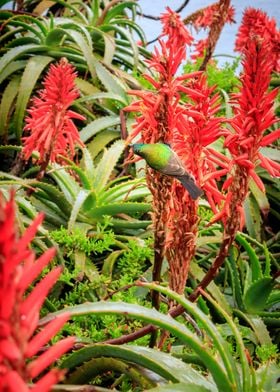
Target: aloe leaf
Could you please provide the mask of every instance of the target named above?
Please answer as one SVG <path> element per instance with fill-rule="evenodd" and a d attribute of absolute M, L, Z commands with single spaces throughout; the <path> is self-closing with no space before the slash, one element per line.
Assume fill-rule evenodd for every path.
<path fill-rule="evenodd" d="M 263 319 L 265 319 L 266 315 L 272 313 L 266 312 L 260 312 L 262 316 L 255 315 L 251 315 L 247 313 L 242 312 L 239 310 L 235 309 L 234 312 L 238 317 L 242 319 L 251 327 L 254 332 L 259 344 L 264 345 L 268 345 L 272 344 L 272 342 L 268 331 Z"/>
<path fill-rule="evenodd" d="M 106 99 L 115 100 L 125 105 L 127 104 L 127 100 L 126 100 L 121 96 L 117 94 L 110 92 L 98 92 L 91 94 L 76 100 L 76 103 L 81 103 L 94 101 L 100 99 Z"/>
<path fill-rule="evenodd" d="M 45 39 L 45 44 L 49 47 L 58 46 L 61 42 L 64 36 L 66 35 L 65 30 L 64 30 L 60 28 L 55 28 L 48 33 Z"/>
<path fill-rule="evenodd" d="M 93 185 L 93 188 L 97 191 L 95 192 L 99 192 L 104 188 L 110 177 L 125 147 L 124 140 L 117 140 L 107 151 L 106 149 L 100 161 L 96 167 L 96 173 Z"/>
<path fill-rule="evenodd" d="M 152 221 L 142 220 L 137 220 L 135 219 L 131 220 L 117 219 L 113 218 L 112 220 L 111 218 L 112 227 L 113 225 L 114 229 L 125 230 L 132 230 L 145 229 L 152 224 Z"/>
<path fill-rule="evenodd" d="M 95 173 L 95 168 L 93 163 L 93 159 L 90 153 L 89 146 L 82 148 L 83 155 L 82 159 L 80 162 L 80 164 L 81 168 L 85 170 L 85 173 L 91 184 L 93 181 Z M 91 185 L 90 186 L 89 190 L 90 188 L 91 190 Z"/>
<path fill-rule="evenodd" d="M 71 34 L 73 32 L 78 32 L 81 36 L 82 39 L 85 39 L 84 42 L 87 45 L 92 48 L 93 45 L 91 35 L 89 31 L 88 32 L 87 24 L 85 25 L 81 23 L 70 17 L 59 17 L 55 18 L 56 27 L 60 27 L 64 30 L 66 34 L 69 33 L 72 40 L 73 41 L 77 43 L 77 36 L 73 35 L 72 37 Z M 80 49 L 79 44 L 75 49 L 72 44 L 70 47 L 66 45 L 65 49 L 70 51 L 73 50 L 76 52 L 80 51 L 81 47 Z"/>
<path fill-rule="evenodd" d="M 80 131 L 80 136 L 81 140 L 85 143 L 93 136 L 95 135 L 102 130 L 111 127 L 115 126 L 120 124 L 120 120 L 119 116 L 115 116 L 111 115 L 113 116 L 108 116 L 97 119 L 90 123 Z"/>
<path fill-rule="evenodd" d="M 103 33 L 103 37 L 105 45 L 104 56 L 104 64 L 109 65 L 111 64 L 114 57 L 115 50 L 116 48 L 116 44 L 114 38 L 109 34 Z"/>
<path fill-rule="evenodd" d="M 208 290 L 215 299 L 220 305 L 220 306 L 229 314 L 233 313 L 229 305 L 226 300 L 224 295 L 221 291 L 219 287 L 212 281 L 208 286 Z M 191 262 L 190 269 L 191 274 L 199 281 L 200 281 L 204 278 L 205 273 L 202 269 L 197 263 Z"/>
<path fill-rule="evenodd" d="M 280 290 L 274 291 L 270 294 L 270 295 L 268 299 L 267 304 L 268 307 L 272 307 L 274 305 L 278 305 L 279 307 L 280 303 Z"/>
<path fill-rule="evenodd" d="M 120 18 L 113 21 L 112 21 L 111 25 L 116 26 L 114 25 L 119 25 L 124 26 L 125 29 L 130 32 L 133 31 L 133 35 L 131 36 L 134 36 L 134 32 L 136 32 L 142 42 L 146 42 L 146 38 L 144 32 L 138 24 L 131 20 L 124 18 Z M 146 57 L 150 57 L 150 53 L 146 50 L 142 50 L 144 48 L 140 46 L 139 46 L 138 50 L 141 50 L 142 55 Z M 127 39 L 127 46 L 129 46 L 131 41 Z M 136 39 L 133 40 L 136 42 Z"/>
<path fill-rule="evenodd" d="M 87 96 L 94 95 L 92 94 L 100 93 L 100 89 L 99 88 L 95 86 L 89 81 L 77 77 L 75 80 L 75 84 L 76 84 L 78 88 L 85 96 L 82 96 L 82 98 L 79 98 L 75 100 L 75 104 L 77 103 L 86 102 L 83 100 L 86 100 Z"/>
<path fill-rule="evenodd" d="M 14 61 L 9 64 L 9 67 L 6 67 L 0 75 L 0 84 L 5 80 L 11 75 L 15 72 L 16 72 L 24 68 L 25 68 L 27 61 L 25 60 L 17 60 L 19 61 Z"/>
<path fill-rule="evenodd" d="M 265 193 L 263 193 L 252 179 L 250 179 L 249 184 L 250 189 L 261 211 L 265 216 L 268 214 L 270 207 L 269 202 Z"/>
<path fill-rule="evenodd" d="M 255 199 L 252 197 L 250 197 L 245 200 L 244 207 L 244 211 L 245 217 L 246 227 L 250 236 L 259 240 L 261 239 L 261 224 L 262 220 L 260 210 Z"/>
<path fill-rule="evenodd" d="M 279 149 L 270 147 L 262 147 L 261 149 L 260 147 L 260 152 L 267 158 L 280 162 L 280 153 Z"/>
<path fill-rule="evenodd" d="M 74 179 L 63 167 L 56 164 L 52 164 L 53 169 L 49 171 L 49 173 L 54 180 L 55 180 L 62 192 L 64 196 L 71 206 L 73 202 L 77 193 L 79 192 L 80 188 L 76 181 Z"/>
<path fill-rule="evenodd" d="M 147 390 L 156 385 L 156 383 L 148 379 L 152 378 L 150 374 L 145 374 L 142 369 L 139 368 L 130 363 L 127 363 L 118 359 L 112 358 L 105 358 L 94 358 L 87 362 L 83 364 L 71 374 L 68 374 L 67 382 L 74 384 L 87 384 L 93 380 L 96 376 L 101 375 L 109 371 L 113 371 L 119 374 L 126 374 L 131 380 L 134 385 L 136 384 L 142 390 Z"/>
<path fill-rule="evenodd" d="M 269 251 L 267 246 L 266 243 L 264 243 L 263 252 L 264 250 L 265 260 L 264 277 L 270 277 L 271 267 L 271 259 Z"/>
<path fill-rule="evenodd" d="M 111 21 L 116 17 L 124 16 L 125 14 L 124 12 L 126 8 L 132 8 L 136 6 L 136 3 L 133 1 L 126 1 L 122 3 L 119 3 L 110 8 L 106 14 L 104 19 L 104 23 L 110 22 Z"/>
<path fill-rule="evenodd" d="M 196 243 L 198 248 L 199 247 L 204 246 L 210 244 L 215 244 L 219 243 L 220 245 L 222 238 L 222 233 L 218 233 L 214 236 L 208 236 L 210 235 L 205 236 L 199 236 Z"/>
<path fill-rule="evenodd" d="M 26 54 L 26 53 L 30 52 L 34 53 L 36 51 L 43 50 L 43 47 L 39 47 L 38 45 L 30 44 L 27 45 L 19 46 L 11 49 L 0 58 L 0 74 L 4 71 L 5 67 L 11 62 L 15 60 L 22 55 Z"/>
<path fill-rule="evenodd" d="M 74 15 L 79 18 L 82 22 L 86 24 L 87 22 L 85 15 L 81 12 L 79 11 L 79 7 L 75 6 L 68 2 L 61 0 L 55 0 L 55 4 L 56 3 L 63 5 L 66 9 L 71 10 Z M 76 3 L 79 3 L 77 0 Z"/>
<path fill-rule="evenodd" d="M 74 228 L 75 223 L 81 208 L 83 204 L 89 195 L 91 193 L 88 191 L 83 189 L 79 191 L 74 202 L 73 206 L 69 220 L 68 225 L 68 230 L 71 232 Z"/>
<path fill-rule="evenodd" d="M 48 184 L 44 182 L 35 182 L 31 184 L 36 190 L 36 191 L 33 195 L 35 198 L 39 196 L 45 197 L 44 196 L 45 193 L 46 195 L 46 201 L 48 201 L 57 205 L 65 215 L 65 216 L 69 216 L 71 212 L 71 205 L 66 199 L 65 195 L 64 195 L 54 186 L 50 184 Z"/>
<path fill-rule="evenodd" d="M 48 201 L 48 196 L 42 197 L 40 193 L 36 195 L 36 200 L 33 196 L 32 198 L 32 202 L 35 207 L 36 207 L 37 211 L 43 212 L 45 215 L 44 221 L 46 225 L 48 224 L 54 227 L 55 228 L 67 225 L 67 220 L 68 220 L 58 207 L 58 206 L 53 203 L 49 200 Z"/>
<path fill-rule="evenodd" d="M 124 28 L 120 27 L 120 26 L 122 22 L 127 25 L 127 21 L 118 20 L 117 22 L 117 26 L 112 24 L 108 25 L 103 25 L 102 28 L 103 31 L 107 31 L 114 30 L 121 36 L 126 40 L 128 41 L 132 50 L 134 65 L 137 69 L 138 63 L 139 53 L 137 44 L 136 44 L 134 39 L 128 31 Z"/>
<path fill-rule="evenodd" d="M 107 302 L 102 301 L 95 303 L 89 303 L 66 308 L 62 311 L 57 312 L 50 314 L 42 319 L 39 324 L 43 325 L 51 320 L 58 315 L 67 311 L 72 317 L 77 316 L 83 316 L 86 314 L 104 315 L 111 314 L 120 314 L 148 322 L 164 329 L 168 331 L 179 338 L 182 342 L 186 344 L 196 352 L 210 371 L 219 390 L 224 391 L 234 391 L 236 387 L 234 382 L 232 385 L 232 373 L 226 373 L 220 363 L 215 359 L 210 351 L 208 351 L 204 343 L 200 341 L 196 335 L 187 328 L 169 316 L 160 313 L 154 309 L 149 309 L 138 305 L 119 302 Z M 203 313 L 203 320 L 205 325 L 206 317 Z M 225 356 L 229 352 L 227 346 Z M 216 327 L 211 323 L 211 327 Z M 191 306 L 195 306 L 193 303 Z"/>
<path fill-rule="evenodd" d="M 256 313 L 263 310 L 266 306 L 269 296 L 273 289 L 275 283 L 272 278 L 266 277 L 265 278 L 261 278 L 253 282 L 246 292 L 244 296 L 244 304 L 247 311 L 251 313 Z"/>
<path fill-rule="evenodd" d="M 151 208 L 150 204 L 144 203 L 130 202 L 126 202 L 128 203 L 118 203 L 103 205 L 105 206 L 96 207 L 91 210 L 87 211 L 87 216 L 93 219 L 97 219 L 98 220 L 104 216 L 108 216 L 120 214 L 122 213 L 127 214 L 140 213 L 144 213 L 149 212 Z"/>
<path fill-rule="evenodd" d="M 16 18 L 18 19 L 13 18 L 10 23 L 22 23 L 24 30 L 34 29 L 33 30 L 34 34 L 38 36 L 38 38 L 42 38 L 47 32 L 47 27 L 44 19 L 41 19 L 32 15 L 25 14 L 23 15 L 18 15 Z M 34 28 L 33 25 L 37 25 L 37 29 Z M 29 21 L 31 23 L 25 23 L 25 21 Z"/>
<path fill-rule="evenodd" d="M 240 377 L 234 360 L 229 351 L 228 343 L 224 340 L 216 326 L 211 321 L 196 305 L 189 301 L 184 297 L 165 287 L 152 283 L 139 282 L 139 286 L 150 288 L 150 290 L 154 290 L 160 292 L 184 307 L 188 313 L 192 315 L 195 319 L 202 327 L 213 341 L 213 344 L 220 355 L 227 373 L 233 388 L 236 388 L 237 391 L 241 390 Z M 236 339 L 237 344 L 239 347 L 239 353 L 241 358 L 244 382 L 247 387 L 249 382 L 246 373 L 249 369 L 247 360 L 244 351 L 244 347 L 241 335 L 240 334 L 231 317 L 211 296 L 204 292 L 204 295 L 222 315 L 230 326 Z"/>
<path fill-rule="evenodd" d="M 128 105 L 128 98 L 125 90 L 123 86 L 118 79 L 105 68 L 99 61 L 95 60 L 95 68 L 97 75 L 99 79 L 106 89 L 107 91 L 118 95 L 119 96 L 123 97 L 123 98 L 126 102 Z"/>
<path fill-rule="evenodd" d="M 8 49 L 15 47 L 22 45 L 31 44 L 39 44 L 39 40 L 33 37 L 21 37 L 19 38 L 18 38 L 9 43 L 5 46 L 6 50 L 10 50 Z"/>
<path fill-rule="evenodd" d="M 91 159 L 91 160 L 95 159 L 97 155 L 103 151 L 107 144 L 119 138 L 120 135 L 118 131 L 111 130 L 106 130 L 101 133 L 97 134 L 92 141 L 87 144 L 87 148 L 90 153 Z"/>
<path fill-rule="evenodd" d="M 28 20 L 33 23 L 27 23 L 21 19 L 23 18 L 21 17 L 23 16 L 19 15 L 10 19 L 9 24 L 13 26 L 19 26 L 23 28 L 23 31 L 27 32 L 29 31 L 33 37 L 33 38 L 37 37 L 36 38 L 37 43 L 41 43 L 43 40 L 44 35 L 46 32 L 46 28 L 40 21 L 38 25 L 38 20 L 35 18 L 31 16 L 25 15 L 25 20 Z M 15 39 L 15 42 L 21 42 L 21 38 L 26 38 L 24 37 L 20 37 Z M 39 29 L 34 26 L 35 23 L 39 28 Z"/>
<path fill-rule="evenodd" d="M 244 306 L 242 292 L 240 280 L 240 276 L 239 276 L 236 263 L 236 259 L 234 256 L 235 253 L 233 248 L 232 250 L 231 248 L 228 260 L 226 262 L 228 266 L 231 280 L 231 286 L 233 293 L 233 297 L 239 309 L 244 310 Z"/>
<path fill-rule="evenodd" d="M 143 197 L 149 195 L 150 193 L 144 181 L 141 177 L 140 179 L 136 179 L 128 181 L 124 181 L 114 186 L 110 186 L 108 183 L 108 188 L 102 194 L 99 200 L 103 203 L 108 203 L 121 200 L 126 201 L 130 200 L 138 197 L 136 196 Z"/>
<path fill-rule="evenodd" d="M 204 386 L 200 385 L 198 385 L 195 383 L 189 383 L 179 382 L 181 383 L 171 384 L 156 387 L 149 390 L 151 392 L 200 392 L 208 392 L 213 390 L 209 389 Z"/>
<path fill-rule="evenodd" d="M 89 70 L 93 79 L 96 77 L 96 71 L 95 67 L 97 62 L 93 54 L 92 49 L 92 44 L 90 47 L 90 43 L 88 43 L 82 34 L 77 31 L 64 29 L 65 30 L 69 36 L 73 39 L 80 49 L 83 54 L 87 64 Z"/>
<path fill-rule="evenodd" d="M 16 74 L 11 80 L 5 89 L 3 93 L 1 102 L 0 107 L 0 135 L 3 136 L 8 133 L 7 132 L 7 131 L 9 115 L 12 111 L 12 106 L 18 93 L 18 89 L 20 84 L 20 77 Z"/>
<path fill-rule="evenodd" d="M 241 333 L 240 333 L 238 328 L 232 318 L 222 308 L 219 304 L 214 301 L 212 297 L 206 293 L 203 293 L 204 297 L 208 300 L 225 319 L 228 325 L 231 329 L 236 342 L 237 350 L 239 354 L 240 359 L 239 360 L 241 366 L 242 376 L 242 384 L 238 374 L 235 374 L 235 378 L 237 386 L 237 390 L 247 392 L 251 391 L 251 392 L 255 391 L 254 384 L 254 370 L 249 366 L 247 358 L 245 352 L 246 350 L 243 342 Z"/>
<path fill-rule="evenodd" d="M 85 173 L 83 169 L 75 165 L 76 164 L 71 165 L 72 161 L 70 159 L 69 161 L 70 165 L 68 166 L 64 166 L 65 169 L 68 169 L 73 171 L 77 174 L 79 178 L 79 182 L 81 183 L 81 186 L 87 190 L 90 190 L 91 188 L 91 184 L 90 177 L 89 179 L 87 173 Z M 66 162 L 67 161 L 69 160 L 65 158 Z"/>
<path fill-rule="evenodd" d="M 18 141 L 20 141 L 23 129 L 23 121 L 27 105 L 35 85 L 43 70 L 53 59 L 47 56 L 41 56 L 37 55 L 37 56 L 30 58 L 28 61 L 22 76 L 18 94 L 17 98 L 15 114 L 15 131 Z M 32 75 L 32 77 L 29 76 Z"/>
<path fill-rule="evenodd" d="M 123 254 L 126 251 L 122 250 L 118 250 L 113 252 L 111 254 L 104 259 L 102 269 L 102 275 L 112 278 L 112 276 L 114 265 L 119 256 Z"/>
<path fill-rule="evenodd" d="M 263 275 L 260 262 L 258 257 L 255 251 L 249 243 L 244 237 L 242 234 L 238 233 L 236 236 L 236 240 L 239 244 L 243 246 L 247 253 L 248 254 L 251 265 L 252 275 L 252 280 L 253 282 L 263 277 Z"/>
<path fill-rule="evenodd" d="M 147 369 L 157 374 L 163 378 L 174 383 L 181 382 L 188 382 L 203 386 L 208 388 L 207 391 L 217 391 L 216 386 L 210 382 L 191 366 L 174 357 L 172 357 L 168 354 L 148 348 L 139 346 L 130 346 L 126 345 L 118 346 L 102 344 L 97 344 L 84 348 L 73 354 L 65 360 L 61 366 L 63 368 L 73 369 L 79 366 L 85 362 L 93 358 L 104 357 L 110 357 L 120 359 Z"/>
<path fill-rule="evenodd" d="M 278 392 L 279 390 L 279 382 L 280 372 L 279 365 L 273 362 L 269 362 L 262 365 L 258 368 L 256 372 L 257 382 L 258 391 L 267 392 Z"/>

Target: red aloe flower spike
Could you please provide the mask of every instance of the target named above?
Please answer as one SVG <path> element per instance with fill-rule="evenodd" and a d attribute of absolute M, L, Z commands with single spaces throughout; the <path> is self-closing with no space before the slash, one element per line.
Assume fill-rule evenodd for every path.
<path fill-rule="evenodd" d="M 58 357 L 66 352 L 73 345 L 75 338 L 67 338 L 56 344 L 49 349 L 46 356 L 37 358 L 27 364 L 26 360 L 37 353 L 43 345 L 47 343 L 62 326 L 68 318 L 67 314 L 49 323 L 33 338 L 34 332 L 38 325 L 40 307 L 44 301 L 48 292 L 55 282 L 61 270 L 59 267 L 46 275 L 36 286 L 26 299 L 25 291 L 28 287 L 38 276 L 54 255 L 54 249 L 50 249 L 36 261 L 33 251 L 30 249 L 30 245 L 42 220 L 42 215 L 39 215 L 20 239 L 15 226 L 15 206 L 13 193 L 7 203 L 0 193 L 0 328 L 0 384 L 4 391 L 30 391 L 34 389 L 27 385 L 32 382 L 33 374 L 39 375 L 43 363 L 47 366 L 54 362 Z M 42 379 L 37 382 L 41 392 L 48 392 L 51 386 L 60 380 L 64 372 L 50 370 Z"/>
<path fill-rule="evenodd" d="M 235 44 L 235 50 L 244 53 L 244 49 L 247 47 L 247 42 L 251 40 L 254 36 L 258 36 L 261 41 L 265 43 L 266 42 L 270 47 L 270 53 L 273 64 L 273 68 L 276 72 L 280 72 L 280 32 L 277 28 L 276 20 L 273 18 L 269 18 L 265 12 L 255 8 L 249 7 L 244 12 L 243 17 L 239 31 L 237 37 Z"/>
<path fill-rule="evenodd" d="M 160 49 L 156 49 L 148 65 L 159 74 L 153 81 L 152 75 L 147 77 L 156 91 L 136 91 L 131 93 L 141 99 L 129 106 L 126 110 L 140 112 L 129 138 L 130 142 L 140 134 L 144 143 L 166 142 L 170 144 L 180 157 L 188 171 L 192 173 L 197 183 L 204 188 L 215 213 L 217 212 L 216 204 L 223 200 L 223 195 L 219 192 L 214 177 L 205 182 L 203 177 L 217 171 L 217 164 L 214 160 L 222 161 L 221 157 L 215 157 L 211 160 L 212 155 L 208 146 L 223 134 L 221 124 L 225 119 L 215 117 L 219 109 L 218 96 L 213 93 L 214 87 L 208 87 L 204 76 L 199 72 L 176 77 L 175 73 L 186 54 L 186 45 L 191 43 L 188 33 L 184 33 L 182 23 L 177 15 L 168 9 L 162 18 L 164 24 L 163 31 L 169 34 L 164 41 L 160 41 Z M 195 242 L 197 234 L 198 216 L 198 202 L 190 199 L 187 193 L 180 183 L 147 168 L 147 182 L 153 196 L 153 219 L 155 235 L 155 258 L 153 276 L 153 280 L 158 281 L 160 277 L 160 266 L 166 253 L 170 269 L 170 287 L 182 294 L 186 282 L 190 262 L 195 252 Z M 188 96 L 190 103 L 183 104 L 179 101 L 183 91 Z M 227 170 L 228 162 L 224 159 L 222 168 Z M 156 308 L 159 303 L 153 302 Z"/>
<path fill-rule="evenodd" d="M 156 48 L 152 57 L 148 62 L 149 67 L 158 73 L 157 77 L 153 78 L 149 75 L 147 78 L 156 90 L 141 92 L 136 91 L 131 93 L 142 99 L 132 104 L 125 110 L 130 111 L 137 111 L 142 114 L 134 120 L 136 120 L 134 128 L 129 137 L 129 141 L 131 141 L 140 134 L 144 143 L 155 143 L 161 141 L 167 143 L 172 142 L 172 133 L 177 121 L 178 116 L 182 109 L 179 103 L 179 93 L 178 86 L 184 83 L 184 80 L 195 75 L 191 75 L 181 79 L 174 76 L 183 59 L 186 57 L 186 47 L 191 43 L 192 38 L 182 23 L 179 16 L 168 8 L 161 18 L 163 25 L 163 33 L 159 42 L 160 48 Z M 169 210 L 169 202 L 172 206 L 171 193 L 171 186 L 173 179 L 162 175 L 147 168 L 147 183 L 153 195 L 153 208 L 154 210 L 153 219 L 155 234 L 155 248 L 156 248 L 153 274 L 153 278 L 156 282 L 160 280 L 160 272 L 165 250 L 166 232 Z M 158 309 L 159 303 L 157 293 L 153 293 L 153 305 Z"/>
<path fill-rule="evenodd" d="M 23 155 L 25 160 L 29 159 L 34 151 L 38 151 L 40 155 L 38 162 L 42 167 L 44 171 L 49 161 L 54 162 L 59 160 L 58 155 L 62 155 L 67 157 L 73 159 L 75 152 L 74 148 L 75 144 L 83 146 L 77 129 L 72 120 L 73 119 L 85 120 L 84 116 L 76 113 L 68 109 L 79 95 L 75 82 L 76 74 L 74 71 L 74 67 L 68 63 L 63 57 L 57 65 L 51 65 L 48 73 L 43 83 L 44 89 L 39 92 L 39 97 L 33 98 L 33 105 L 29 110 L 29 117 L 26 118 L 26 123 L 25 130 L 29 131 L 29 135 L 22 138 L 24 146 L 23 149 Z"/>
<path fill-rule="evenodd" d="M 65 371 L 56 369 L 51 369 L 48 373 L 41 378 L 37 383 L 32 385 L 32 392 L 50 391 L 52 386 L 58 382 L 58 381 L 62 380 L 64 375 Z"/>
<path fill-rule="evenodd" d="M 50 259 L 54 257 L 56 252 L 55 248 L 50 248 L 41 256 L 37 259 L 36 263 L 32 262 L 32 264 L 26 268 L 25 267 L 24 273 L 19 283 L 19 288 L 23 291 L 25 291 L 28 287 L 42 271 L 44 267 L 48 264 Z"/>
<path fill-rule="evenodd" d="M 16 371 L 10 371 L 4 376 L 3 380 L 0 373 L 0 384 L 3 389 L 3 391 L 14 392 L 30 392 L 30 390 L 28 386 Z"/>
<path fill-rule="evenodd" d="M 54 319 L 45 326 L 45 328 L 31 339 L 25 352 L 26 357 L 30 357 L 35 355 L 40 349 L 42 347 L 59 331 L 68 320 L 69 319 L 69 315 L 70 314 L 66 313 L 62 315 L 61 315 Z"/>
<path fill-rule="evenodd" d="M 215 3 L 196 12 L 185 19 L 184 21 L 186 24 L 190 23 L 195 26 L 196 30 L 209 28 L 209 34 L 207 39 L 201 40 L 197 42 L 196 47 L 197 53 L 190 57 L 195 58 L 204 56 L 202 63 L 199 70 L 205 70 L 207 64 L 210 60 L 214 51 L 215 47 L 225 23 L 234 23 L 234 8 L 230 4 L 230 0 L 220 0 Z"/>
<path fill-rule="evenodd" d="M 224 187 L 228 187 L 228 193 L 222 210 L 214 216 L 212 222 L 222 220 L 224 224 L 223 240 L 218 254 L 212 266 L 191 296 L 190 300 L 195 300 L 200 292 L 200 288 L 204 289 L 214 278 L 218 270 L 223 263 L 235 238 L 237 231 L 242 230 L 244 223 L 244 211 L 243 206 L 249 190 L 249 181 L 251 177 L 261 191 L 265 190 L 263 183 L 254 170 L 258 163 L 267 170 L 272 176 L 280 176 L 280 165 L 262 155 L 260 149 L 263 143 L 274 140 L 278 132 L 270 138 L 264 135 L 265 130 L 263 122 L 269 127 L 277 121 L 273 109 L 274 99 L 278 91 L 267 92 L 269 85 L 274 64 L 271 54 L 271 44 L 264 40 L 260 40 L 258 36 L 249 37 L 245 43 L 243 64 L 244 70 L 240 92 L 233 97 L 235 115 L 230 124 L 234 133 L 228 129 L 226 136 L 225 143 L 232 157 L 228 165 L 229 176 Z"/>
<path fill-rule="evenodd" d="M 193 18 L 189 21 L 192 22 L 194 26 L 197 30 L 202 29 L 200 28 L 205 29 L 211 26 L 215 21 L 219 13 L 219 3 L 214 3 L 198 11 L 194 14 L 193 13 Z M 234 18 L 235 10 L 233 6 L 229 6 L 227 13 L 226 20 L 227 23 L 235 23 L 235 22 Z"/>
<path fill-rule="evenodd" d="M 27 369 L 29 373 L 31 378 L 35 378 L 36 377 L 54 361 L 54 358 L 58 358 L 62 356 L 65 352 L 69 351 L 75 342 L 75 338 L 71 337 L 69 337 L 57 342 L 57 343 L 42 354 L 36 359 L 27 365 Z"/>

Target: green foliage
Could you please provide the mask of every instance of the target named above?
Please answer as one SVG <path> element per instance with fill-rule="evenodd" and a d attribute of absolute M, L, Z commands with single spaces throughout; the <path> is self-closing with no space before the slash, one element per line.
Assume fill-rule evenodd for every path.
<path fill-rule="evenodd" d="M 118 263 L 118 267 L 121 273 L 121 274 L 126 274 L 130 276 L 132 280 L 137 279 L 143 272 L 143 268 L 145 261 L 150 260 L 153 255 L 153 251 L 149 244 L 150 241 L 142 241 L 141 240 L 142 244 L 136 241 L 129 240 L 128 244 L 129 251 L 124 253 L 119 259 Z"/>
<path fill-rule="evenodd" d="M 108 231 L 98 234 L 94 237 L 86 237 L 84 233 L 78 228 L 74 228 L 74 229 L 71 233 L 65 228 L 62 227 L 61 229 L 52 231 L 51 236 L 56 242 L 58 244 L 64 248 L 67 253 L 67 256 L 69 256 L 75 251 L 80 251 L 88 255 L 92 253 L 102 253 L 111 250 L 111 246 L 115 244 L 115 236 L 112 231 Z"/>
<path fill-rule="evenodd" d="M 205 385 L 206 380 L 197 375 L 192 381 L 195 385 L 202 385 L 210 390 L 245 391 L 255 391 L 257 386 L 253 368 L 249 366 L 245 353 L 245 347 L 241 336 L 239 330 L 233 321 L 220 306 L 216 303 L 208 296 L 206 297 L 216 309 L 226 320 L 235 338 L 236 344 L 236 349 L 240 358 L 241 370 L 241 374 L 237 369 L 227 343 L 209 317 L 199 310 L 196 304 L 191 303 L 179 295 L 172 292 L 166 288 L 158 286 L 154 284 L 142 283 L 139 285 L 158 291 L 179 303 L 199 322 L 204 331 L 204 335 L 199 337 L 194 334 L 188 327 L 171 318 L 152 309 L 148 309 L 140 306 L 114 302 L 85 304 L 66 309 L 72 314 L 72 318 L 88 314 L 96 315 L 123 314 L 162 327 L 172 333 L 184 344 L 188 345 L 200 358 L 203 362 L 205 367 L 212 373 L 213 381 Z M 68 377 L 83 377 L 82 382 L 89 382 L 91 378 L 96 372 L 85 373 L 84 370 L 89 368 L 94 369 L 95 361 L 91 361 L 95 347 L 88 347 L 74 354 L 62 365 L 71 369 Z M 111 357 L 115 349 L 115 354 L 119 359 L 124 358 L 130 361 L 132 366 L 134 363 L 139 365 L 141 360 L 139 354 L 143 348 L 136 348 L 137 355 L 133 354 L 133 347 L 129 348 L 132 353 L 126 352 L 122 358 L 121 350 L 125 349 L 124 345 L 121 349 L 114 346 L 111 351 L 108 345 L 108 352 Z M 159 374 L 164 375 L 159 370 L 158 366 L 161 360 L 158 357 L 155 363 L 149 363 L 145 358 L 141 365 Z M 43 323 L 51 319 L 61 312 L 58 312 L 45 318 L 42 322 Z M 181 376 L 190 374 L 190 370 L 185 372 L 180 371 Z M 156 354 L 151 351 L 148 357 L 151 359 Z M 106 349 L 104 345 L 102 353 L 103 356 Z M 172 362 L 168 359 L 169 369 Z M 172 373 L 173 378 L 175 374 L 175 369 Z M 174 378 L 170 379 L 174 382 Z"/>
<path fill-rule="evenodd" d="M 277 345 L 276 345 L 270 344 L 272 345 L 262 345 L 257 347 L 256 350 L 256 354 L 260 361 L 263 362 L 268 362 L 269 360 L 273 360 L 277 359 L 278 349 Z"/>
<path fill-rule="evenodd" d="M 218 64 L 214 59 L 208 63 L 206 71 L 208 84 L 226 92 L 226 93 L 230 93 L 236 91 L 239 84 L 239 80 L 237 76 L 237 69 L 241 59 L 237 58 L 231 63 L 227 63 L 221 67 Z M 194 63 L 193 62 L 189 62 L 184 65 L 183 70 L 184 73 L 190 73 L 199 70 L 200 65 L 202 60 L 200 59 Z"/>

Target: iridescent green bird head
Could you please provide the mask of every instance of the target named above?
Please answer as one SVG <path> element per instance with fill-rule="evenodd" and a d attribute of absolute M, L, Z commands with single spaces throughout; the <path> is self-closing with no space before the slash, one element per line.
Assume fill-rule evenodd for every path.
<path fill-rule="evenodd" d="M 133 147 L 133 152 L 146 160 L 147 164 L 151 167 L 156 170 L 160 170 L 164 168 L 168 164 L 169 160 L 173 153 L 171 149 L 168 145 L 163 143 L 147 144 L 141 143 L 131 145 L 132 149 Z"/>

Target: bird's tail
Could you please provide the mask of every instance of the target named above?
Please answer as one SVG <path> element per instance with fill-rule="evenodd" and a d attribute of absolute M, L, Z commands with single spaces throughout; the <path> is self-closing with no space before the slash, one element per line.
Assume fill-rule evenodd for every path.
<path fill-rule="evenodd" d="M 188 175 L 183 175 L 185 176 L 180 176 L 176 177 L 182 184 L 189 193 L 192 199 L 196 199 L 203 194 L 203 193 L 202 189 L 198 187 L 195 183 L 193 178 L 192 177 Z"/>

